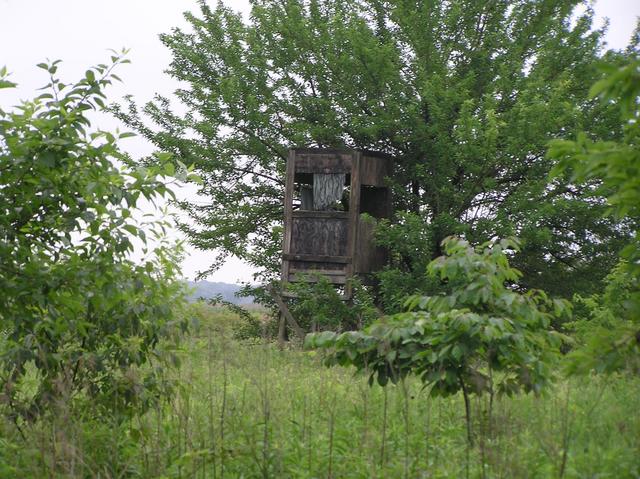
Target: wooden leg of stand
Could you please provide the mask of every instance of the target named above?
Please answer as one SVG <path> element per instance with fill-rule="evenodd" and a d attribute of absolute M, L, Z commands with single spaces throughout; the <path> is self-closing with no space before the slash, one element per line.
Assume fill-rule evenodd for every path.
<path fill-rule="evenodd" d="M 284 348 L 285 339 L 286 327 L 286 321 L 285 316 L 281 313 L 280 312 L 279 319 L 278 340 L 278 344 L 280 349 Z"/>
<path fill-rule="evenodd" d="M 280 295 L 270 286 L 268 286 L 268 290 L 274 299 L 281 313 L 286 319 L 289 324 L 295 333 L 301 341 L 304 341 L 305 335 L 304 331 L 295 320 L 291 314 L 287 306 L 284 302 Z"/>

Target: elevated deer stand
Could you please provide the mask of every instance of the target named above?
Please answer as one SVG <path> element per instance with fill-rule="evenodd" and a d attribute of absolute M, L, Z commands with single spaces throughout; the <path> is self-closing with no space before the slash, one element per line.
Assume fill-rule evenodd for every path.
<path fill-rule="evenodd" d="M 343 299 L 350 300 L 352 295 L 349 279 L 358 275 L 364 283 L 368 282 L 372 273 L 380 269 L 387 261 L 386 251 L 373 243 L 374 222 L 362 217 L 363 212 L 376 219 L 390 218 L 392 210 L 390 189 L 385 185 L 385 178 L 392 175 L 392 159 L 384 154 L 355 150 L 313 149 L 296 149 L 289 151 L 286 172 L 282 281 L 283 286 L 288 282 L 311 281 L 319 274 L 344 291 Z M 285 320 L 289 322 L 298 336 L 305 334 L 290 313 L 283 298 L 288 295 L 282 292 L 271 290 L 281 312 L 279 340 L 284 341 Z"/>

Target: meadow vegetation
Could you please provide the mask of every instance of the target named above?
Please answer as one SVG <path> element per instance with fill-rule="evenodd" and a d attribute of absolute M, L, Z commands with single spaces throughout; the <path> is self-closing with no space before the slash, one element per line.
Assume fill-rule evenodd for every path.
<path fill-rule="evenodd" d="M 468 466 L 470 477 L 591 477 L 612 478 L 637 477 L 640 472 L 640 379 L 628 375 L 590 376 L 560 380 L 542 396 L 495 397 L 492 425 L 487 422 L 488 395 L 473 399 L 475 446 L 468 451 L 462 396 L 432 397 L 420 381 L 412 377 L 385 388 L 369 386 L 365 375 L 357 374 L 353 368 L 325 368 L 320 354 L 295 348 L 279 350 L 272 341 L 232 339 L 243 320 L 228 311 L 200 304 L 192 306 L 197 321 L 179 353 L 180 365 L 170 373 L 178 382 L 176 393 L 130 421 L 97 422 L 69 403 L 58 402 L 44 420 L 28 427 L 23 441 L 12 423 L 4 419 L 0 427 L 0 477 L 128 477 L 205 478 L 274 477 L 317 478 L 464 477 Z"/>

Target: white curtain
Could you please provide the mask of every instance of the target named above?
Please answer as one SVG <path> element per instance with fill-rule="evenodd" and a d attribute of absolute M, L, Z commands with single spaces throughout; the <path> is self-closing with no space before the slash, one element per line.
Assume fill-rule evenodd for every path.
<path fill-rule="evenodd" d="M 341 199 L 343 193 L 345 180 L 345 176 L 344 172 L 339 174 L 313 174 L 313 206 L 314 210 L 326 210 Z"/>

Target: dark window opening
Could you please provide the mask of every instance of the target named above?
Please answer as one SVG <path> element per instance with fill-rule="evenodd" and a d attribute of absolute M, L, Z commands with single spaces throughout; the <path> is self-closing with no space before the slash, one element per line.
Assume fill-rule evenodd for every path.
<path fill-rule="evenodd" d="M 360 212 L 368 214 L 373 217 L 378 219 L 383 218 L 388 218 L 390 214 L 389 207 L 389 188 L 385 187 L 379 187 L 363 185 L 360 190 Z"/>

